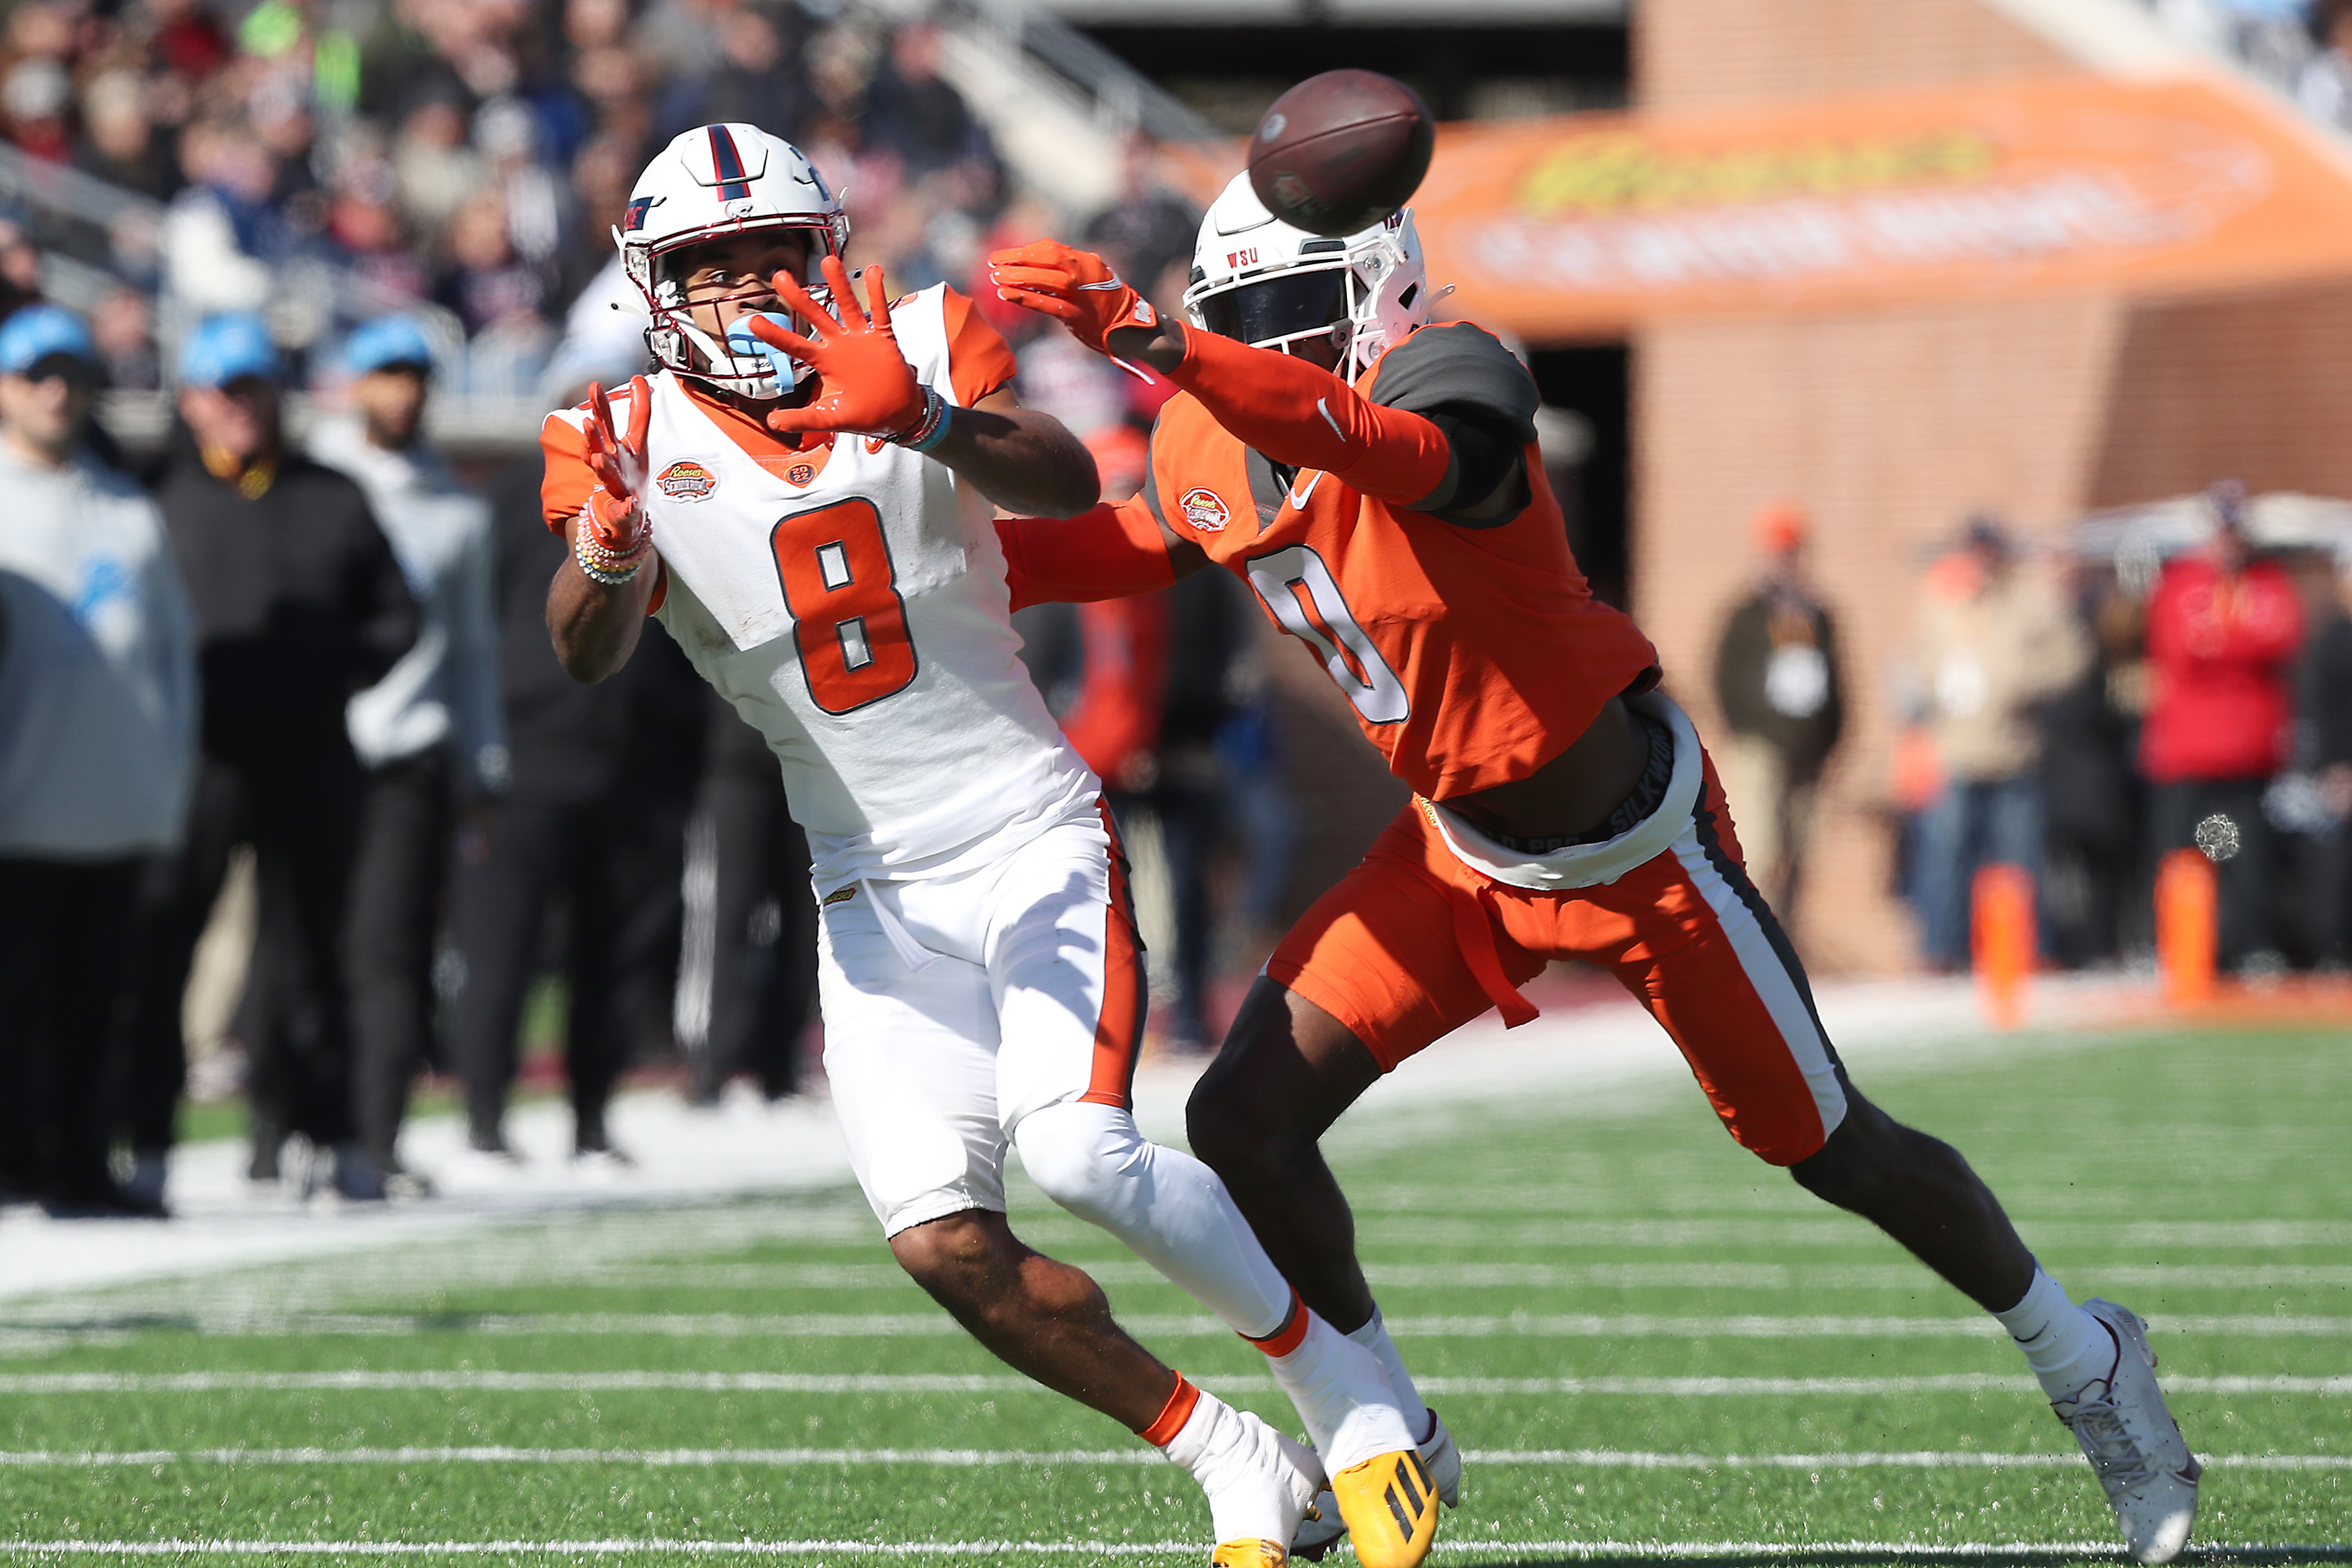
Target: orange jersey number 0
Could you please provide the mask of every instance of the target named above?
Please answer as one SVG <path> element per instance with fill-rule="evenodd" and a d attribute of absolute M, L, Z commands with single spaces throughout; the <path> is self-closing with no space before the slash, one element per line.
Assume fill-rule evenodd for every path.
<path fill-rule="evenodd" d="M 912 682 L 919 667 L 878 513 L 871 502 L 858 498 L 781 519 L 772 532 L 772 544 L 802 667 L 814 702 L 828 714 L 844 714 L 896 693 Z"/>

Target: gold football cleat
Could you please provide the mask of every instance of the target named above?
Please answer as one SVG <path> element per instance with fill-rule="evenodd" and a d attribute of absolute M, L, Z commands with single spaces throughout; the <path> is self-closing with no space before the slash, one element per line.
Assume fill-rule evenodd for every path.
<path fill-rule="evenodd" d="M 1261 1539 L 1243 1539 L 1219 1543 L 1212 1553 L 1211 1568 L 1286 1568 L 1288 1559 L 1286 1549 L 1279 1543 Z"/>
<path fill-rule="evenodd" d="M 1417 1450 L 1406 1449 L 1381 1455 L 1343 1470 L 1330 1480 L 1332 1492 L 1362 1568 L 1417 1568 L 1430 1553 L 1436 1531 L 1439 1510 L 1434 1484 Z"/>

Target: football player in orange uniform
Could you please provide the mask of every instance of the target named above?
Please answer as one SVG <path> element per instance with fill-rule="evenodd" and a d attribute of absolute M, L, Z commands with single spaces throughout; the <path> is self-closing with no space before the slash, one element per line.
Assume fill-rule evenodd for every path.
<path fill-rule="evenodd" d="M 1409 211 L 1348 239 L 1319 238 L 1271 218 L 1239 177 L 1204 219 L 1181 324 L 1164 319 L 1095 256 L 1046 241 L 991 258 L 1001 297 L 1058 317 L 1089 347 L 1171 378 L 1181 391 L 1161 412 L 1143 494 L 1073 520 L 1001 521 L 1015 603 L 1137 593 L 1214 563 L 1244 575 L 1274 621 L 1322 663 L 1413 798 L 1350 874 L 1320 899 L 1277 947 L 1189 1108 L 1192 1145 L 1219 1173 L 1307 1303 L 1382 1354 L 1450 1504 L 1460 1468 L 1446 1431 L 1413 1392 L 1354 1256 L 1352 1215 L 1316 1144 L 1320 1133 L 1385 1071 L 1491 1006 L 1514 1026 L 1536 1015 L 1517 989 L 1555 958 L 1579 958 L 1611 970 L 1667 1030 L 1733 1138 L 1822 1198 L 1869 1218 L 2004 1323 L 2091 1459 L 2138 1560 L 2167 1562 L 2186 1542 L 2199 1471 L 2162 1400 L 2139 1320 L 2109 1302 L 2077 1304 L 2037 1266 L 1991 1194 L 1954 1148 L 1895 1121 L 1855 1091 L 1822 1030 L 1798 959 L 1747 873 L 1716 773 L 1686 717 L 1659 692 L 1654 650 L 1630 619 L 1589 595 L 1537 456 L 1533 380 L 1496 337 L 1471 323 L 1425 324 L 1430 295 Z"/>

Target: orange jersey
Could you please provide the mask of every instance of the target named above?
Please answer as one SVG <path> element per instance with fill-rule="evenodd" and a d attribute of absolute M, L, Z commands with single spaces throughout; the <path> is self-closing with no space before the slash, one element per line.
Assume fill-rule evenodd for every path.
<path fill-rule="evenodd" d="M 1657 662 L 1654 649 L 1628 616 L 1593 598 L 1567 543 L 1563 516 L 1545 480 L 1530 423 L 1536 395 L 1526 372 L 1494 336 L 1469 323 L 1423 327 L 1383 354 L 1355 387 L 1364 403 L 1410 413 L 1508 400 L 1521 427 L 1528 504 L 1499 527 L 1467 526 L 1373 496 L 1328 471 L 1301 469 L 1285 485 L 1271 462 L 1223 427 L 1192 393 L 1181 394 L 1163 409 L 1152 439 L 1150 479 L 1140 501 L 1172 532 L 1248 581 L 1276 625 L 1303 642 L 1354 705 L 1361 726 L 1396 775 L 1426 798 L 1447 799 L 1528 776 L 1584 732 L 1609 700 L 1633 685 Z M 1444 475 L 1443 446 L 1414 431 L 1425 455 L 1386 465 L 1388 473 Z"/>

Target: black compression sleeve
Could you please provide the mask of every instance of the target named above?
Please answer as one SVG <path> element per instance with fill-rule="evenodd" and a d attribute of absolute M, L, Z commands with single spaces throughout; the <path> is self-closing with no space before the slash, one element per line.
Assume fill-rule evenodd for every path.
<path fill-rule="evenodd" d="M 1521 441 L 1506 416 L 1476 405 L 1454 404 L 1431 409 L 1424 416 L 1444 434 L 1451 453 L 1446 478 L 1435 492 L 1412 508 L 1460 526 L 1474 528 L 1499 527 L 1516 519 L 1532 500 Z"/>

